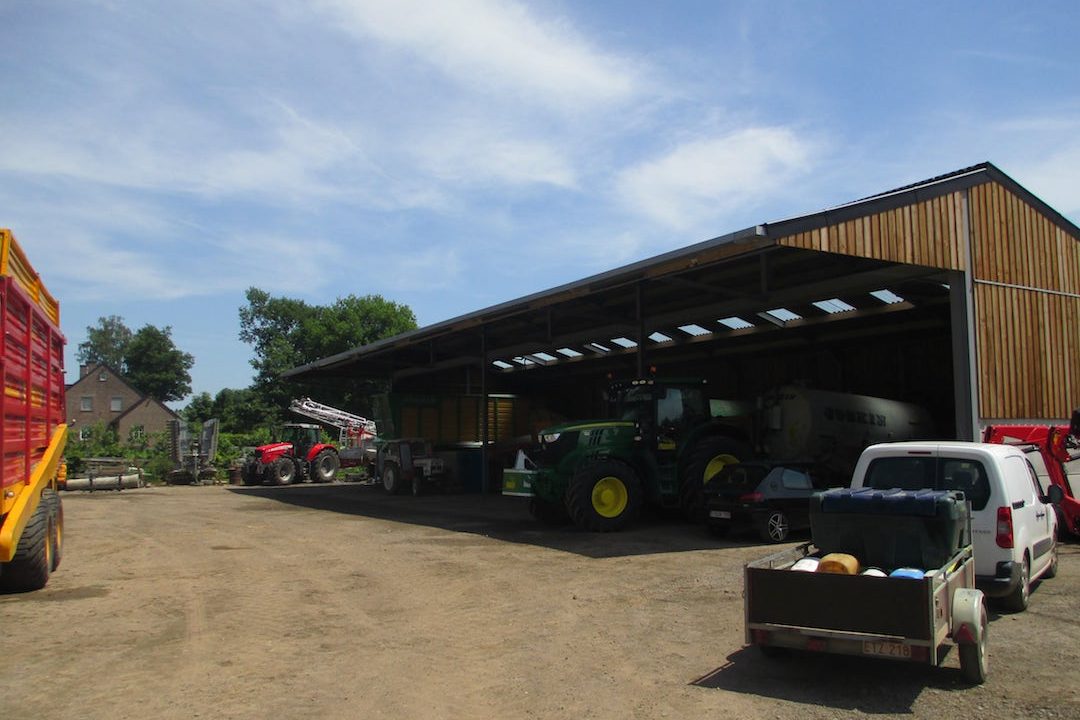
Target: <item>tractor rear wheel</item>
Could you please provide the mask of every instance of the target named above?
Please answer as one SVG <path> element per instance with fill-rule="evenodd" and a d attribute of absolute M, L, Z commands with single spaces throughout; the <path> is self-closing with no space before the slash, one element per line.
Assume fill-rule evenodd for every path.
<path fill-rule="evenodd" d="M 631 467 L 617 460 L 606 459 L 583 466 L 574 474 L 567 495 L 567 508 L 573 521 L 578 527 L 595 532 L 606 532 L 620 530 L 632 522 L 640 512 L 643 492 L 640 479 Z"/>
<path fill-rule="evenodd" d="M 692 522 L 703 522 L 705 518 L 705 504 L 704 487 L 727 465 L 736 463 L 749 459 L 751 453 L 744 444 L 734 439 L 723 437 L 710 437 L 702 439 L 689 453 L 680 477 L 680 503 L 684 516 Z"/>
<path fill-rule="evenodd" d="M 329 483 L 333 481 L 340 466 L 340 460 L 336 452 L 328 449 L 320 452 L 315 458 L 311 464 L 311 470 L 312 480 L 317 483 Z"/>
<path fill-rule="evenodd" d="M 43 588 L 48 581 L 53 563 L 52 551 L 53 521 L 48 502 L 43 497 L 25 527 L 12 560 L 4 564 L 0 573 L 0 590 L 8 592 L 27 592 Z"/>
<path fill-rule="evenodd" d="M 279 457 L 268 469 L 268 475 L 273 485 L 289 485 L 296 481 L 298 472 L 296 464 L 290 457 Z"/>

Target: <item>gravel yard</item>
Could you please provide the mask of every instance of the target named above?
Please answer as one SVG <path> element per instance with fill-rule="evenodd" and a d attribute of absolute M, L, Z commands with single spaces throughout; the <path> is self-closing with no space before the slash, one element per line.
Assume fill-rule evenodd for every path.
<path fill-rule="evenodd" d="M 876 717 L 1080 718 L 1080 543 L 1063 545 L 1059 577 L 1037 585 L 1026 614 L 990 614 L 990 680 L 974 688 L 961 681 L 955 651 L 939 669 L 874 660 L 806 654 L 772 661 L 743 646 L 742 564 L 775 550 L 745 536 L 716 541 L 701 529 L 654 516 L 627 533 L 600 535 L 534 525 L 519 499 L 490 496 L 389 497 L 373 486 L 339 484 L 280 488 L 170 487 L 64 495 L 66 531 L 63 565 L 43 592 L 0 596 L 5 662 L 0 670 L 0 716 L 7 718 L 606 718 L 749 718 L 790 719 Z"/>

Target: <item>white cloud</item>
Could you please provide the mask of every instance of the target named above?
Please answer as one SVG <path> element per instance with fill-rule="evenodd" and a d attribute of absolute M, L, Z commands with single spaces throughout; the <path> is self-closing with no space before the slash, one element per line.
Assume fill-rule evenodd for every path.
<path fill-rule="evenodd" d="M 624 171 L 617 181 L 617 195 L 627 207 L 657 222 L 677 230 L 695 229 L 740 207 L 759 204 L 810 169 L 812 156 L 817 152 L 814 144 L 787 127 L 764 127 L 740 130 L 721 137 L 705 138 L 684 143 L 662 157 L 644 162 Z"/>
<path fill-rule="evenodd" d="M 461 281 L 463 269 L 459 248 L 442 246 L 409 248 L 395 247 L 389 252 L 375 250 L 365 255 L 364 267 L 371 271 L 379 286 L 387 289 L 381 292 L 397 293 L 408 292 L 429 292 L 454 286 Z"/>
<path fill-rule="evenodd" d="M 497 130 L 468 122 L 421 138 L 411 145 L 409 151 L 421 174 L 432 177 L 438 182 L 464 183 L 471 186 L 544 184 L 565 188 L 574 188 L 577 184 L 577 171 L 571 158 L 567 156 L 565 148 L 554 141 L 513 137 L 512 132 L 499 137 Z"/>
<path fill-rule="evenodd" d="M 642 79 L 631 61 L 595 48 L 565 21 L 537 18 L 528 7 L 518 3 L 493 0 L 446 0 L 434 3 L 423 0 L 326 0 L 321 4 L 337 18 L 344 30 L 363 39 L 373 39 L 408 51 L 454 79 L 460 86 L 482 91 L 509 92 L 535 106 L 577 111 L 625 102 L 642 91 Z"/>

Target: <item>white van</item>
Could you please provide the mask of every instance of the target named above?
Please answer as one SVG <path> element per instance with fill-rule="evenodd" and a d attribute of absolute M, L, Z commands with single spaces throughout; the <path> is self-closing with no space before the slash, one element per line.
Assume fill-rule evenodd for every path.
<path fill-rule="evenodd" d="M 1041 577 L 1053 577 L 1057 571 L 1057 516 L 1051 503 L 1060 500 L 1060 488 L 1054 487 L 1044 496 L 1032 465 L 1019 449 L 1007 445 L 964 442 L 927 442 L 890 443 L 871 446 L 862 453 L 853 474 L 851 488 L 962 490 L 970 502 L 976 578 L 977 585 L 988 597 L 999 597 L 1007 608 L 1016 611 L 1025 610 L 1028 604 L 1031 583 Z"/>

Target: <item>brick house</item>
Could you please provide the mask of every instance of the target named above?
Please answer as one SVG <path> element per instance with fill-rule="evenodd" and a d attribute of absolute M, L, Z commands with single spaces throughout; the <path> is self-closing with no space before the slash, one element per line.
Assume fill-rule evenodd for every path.
<path fill-rule="evenodd" d="M 142 394 L 128 383 L 121 374 L 104 363 L 80 366 L 80 378 L 66 388 L 66 409 L 70 432 L 82 438 L 82 432 L 100 421 L 114 428 L 120 440 L 125 441 L 135 433 L 152 434 L 167 431 L 169 421 L 179 416 L 161 402 Z"/>

